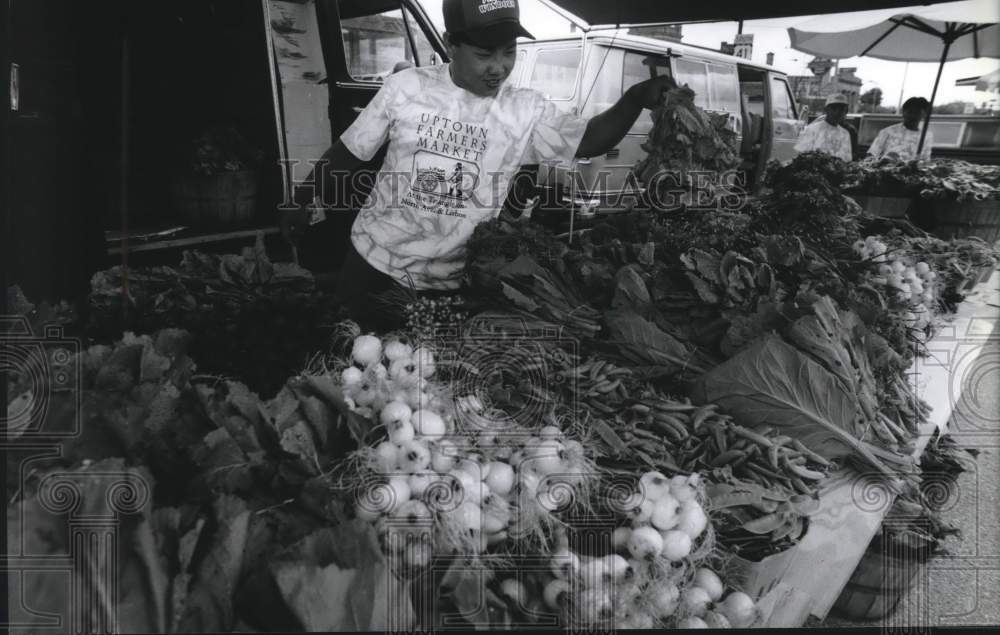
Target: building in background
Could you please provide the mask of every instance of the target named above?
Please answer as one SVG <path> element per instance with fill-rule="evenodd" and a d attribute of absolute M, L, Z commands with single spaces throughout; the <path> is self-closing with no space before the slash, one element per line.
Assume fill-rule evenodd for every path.
<path fill-rule="evenodd" d="M 826 99 L 833 94 L 843 94 L 848 98 L 849 112 L 856 112 L 859 108 L 859 101 L 863 80 L 855 75 L 857 67 L 838 68 L 833 60 L 822 58 L 816 58 L 807 65 L 814 75 L 789 76 L 789 84 L 798 103 L 808 105 L 813 113 L 822 111 Z"/>
<path fill-rule="evenodd" d="M 671 42 L 680 43 L 682 38 L 682 25 L 665 25 L 661 26 L 639 27 L 633 27 L 628 30 L 628 34 L 653 38 Z"/>
<path fill-rule="evenodd" d="M 734 55 L 748 60 L 752 59 L 754 36 L 753 34 L 737 34 L 734 39 Z"/>

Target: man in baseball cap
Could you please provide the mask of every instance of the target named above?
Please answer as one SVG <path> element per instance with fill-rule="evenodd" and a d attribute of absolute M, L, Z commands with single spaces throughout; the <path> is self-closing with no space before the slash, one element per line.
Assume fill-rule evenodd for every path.
<path fill-rule="evenodd" d="M 797 152 L 818 151 L 825 152 L 849 162 L 853 159 L 852 153 L 851 136 L 847 129 L 842 126 L 848 111 L 848 100 L 843 94 L 834 94 L 827 98 L 825 105 L 825 116 L 806 127 L 801 134 L 795 146 Z"/>
<path fill-rule="evenodd" d="M 622 140 L 644 109 L 657 107 L 664 91 L 676 86 L 670 76 L 660 76 L 632 85 L 611 108 L 589 119 L 561 110 L 537 90 L 513 86 L 507 82 L 517 59 L 517 37 L 532 37 L 519 22 L 518 0 L 443 0 L 449 63 L 400 70 L 386 77 L 378 93 L 328 151 L 312 180 L 295 189 L 296 206 L 283 212 L 282 230 L 294 243 L 308 219 L 306 206 L 318 195 L 332 190 L 321 185 L 373 158 L 386 143 L 386 155 L 370 195 L 354 222 L 337 292 L 353 319 L 379 330 L 392 330 L 403 325 L 387 322 L 392 317 L 379 308 L 378 298 L 409 286 L 421 294 L 450 293 L 462 285 L 466 244 L 478 224 L 498 217 L 521 165 L 570 166 L 575 158 L 605 154 Z"/>

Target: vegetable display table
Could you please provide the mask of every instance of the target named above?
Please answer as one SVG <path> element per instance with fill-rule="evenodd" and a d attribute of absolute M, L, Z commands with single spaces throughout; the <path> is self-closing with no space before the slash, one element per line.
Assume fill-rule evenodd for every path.
<path fill-rule="evenodd" d="M 794 548 L 790 565 L 758 603 L 764 614 L 764 627 L 800 627 L 812 615 L 824 620 L 850 578 L 893 503 L 894 495 L 873 476 L 845 468 L 830 478 L 821 494 L 821 508 L 810 520 L 810 528 L 800 543 Z M 1000 274 L 994 273 L 987 283 L 979 285 L 977 292 L 960 305 L 956 313 L 927 344 L 929 356 L 917 359 L 911 370 L 919 396 L 934 408 L 915 441 L 915 458 L 919 458 L 936 429 L 945 430 L 961 397 L 964 382 L 972 372 L 987 340 L 997 332 L 1000 321 Z"/>

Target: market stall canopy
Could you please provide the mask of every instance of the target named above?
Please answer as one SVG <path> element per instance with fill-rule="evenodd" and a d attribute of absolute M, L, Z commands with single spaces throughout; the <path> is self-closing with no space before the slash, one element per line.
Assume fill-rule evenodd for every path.
<path fill-rule="evenodd" d="M 861 11 L 873 9 L 896 9 L 942 3 L 924 2 L 912 0 L 823 0 L 811 3 L 794 3 L 767 1 L 754 2 L 727 0 L 699 3 L 666 2 L 662 0 L 620 0 L 616 2 L 607 0 L 545 0 L 582 19 L 591 26 L 620 25 L 631 25 L 647 23 L 726 21 L 784 18 L 805 15 L 815 15 Z"/>
<path fill-rule="evenodd" d="M 966 78 L 956 80 L 956 86 L 974 86 L 977 91 L 990 92 L 996 92 L 1000 91 L 1000 69 L 982 76 Z"/>
<path fill-rule="evenodd" d="M 917 8 L 902 14 L 891 10 L 868 11 L 832 20 L 817 19 L 790 29 L 791 48 L 821 57 L 840 59 L 861 56 L 904 62 L 941 62 L 946 42 L 951 39 L 944 61 L 984 57 L 1000 57 L 1000 4 L 993 0 L 968 0 L 941 5 Z"/>

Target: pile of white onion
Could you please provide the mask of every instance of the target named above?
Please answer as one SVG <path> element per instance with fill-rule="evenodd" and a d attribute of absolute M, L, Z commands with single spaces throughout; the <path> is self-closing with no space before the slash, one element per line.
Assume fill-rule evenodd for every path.
<path fill-rule="evenodd" d="M 936 296 L 935 289 L 937 275 L 928 263 L 921 261 L 911 262 L 903 257 L 890 253 L 884 242 L 873 236 L 868 236 L 865 240 L 856 242 L 853 247 L 858 255 L 877 265 L 877 276 L 872 280 L 885 288 L 889 296 L 909 306 L 904 318 L 906 323 L 921 331 L 930 321 L 930 309 L 934 304 Z"/>
<path fill-rule="evenodd" d="M 638 490 L 634 492 L 625 509 L 630 525 L 616 528 L 611 537 L 611 553 L 600 557 L 588 557 L 571 551 L 565 541 L 551 557 L 551 577 L 544 587 L 543 597 L 548 607 L 562 614 L 567 623 L 577 626 L 611 625 L 623 629 L 645 629 L 665 626 L 726 628 L 732 625 L 748 626 L 753 620 L 756 609 L 749 596 L 734 590 L 723 600 L 723 584 L 713 572 L 705 568 L 698 569 L 693 579 L 678 578 L 674 572 L 686 570 L 674 564 L 691 565 L 692 549 L 708 527 L 708 518 L 698 499 L 699 475 L 677 476 L 671 479 L 658 472 L 648 472 L 641 477 Z M 750 611 L 745 608 L 749 599 Z"/>
<path fill-rule="evenodd" d="M 398 341 L 383 341 L 369 334 L 355 338 L 351 364 L 341 372 L 341 386 L 351 409 L 382 424 L 386 438 L 373 448 L 365 448 L 358 454 L 365 459 L 365 471 L 375 476 L 360 483 L 355 508 L 356 516 L 377 525 L 385 552 L 410 568 L 426 566 L 434 553 L 482 553 L 498 543 L 557 525 L 556 516 L 577 498 L 575 492 L 595 474 L 580 442 L 566 438 L 562 430 L 554 424 L 531 430 L 517 427 L 487 411 L 475 395 L 452 396 L 434 383 L 435 357 L 428 348 L 413 349 Z"/>

